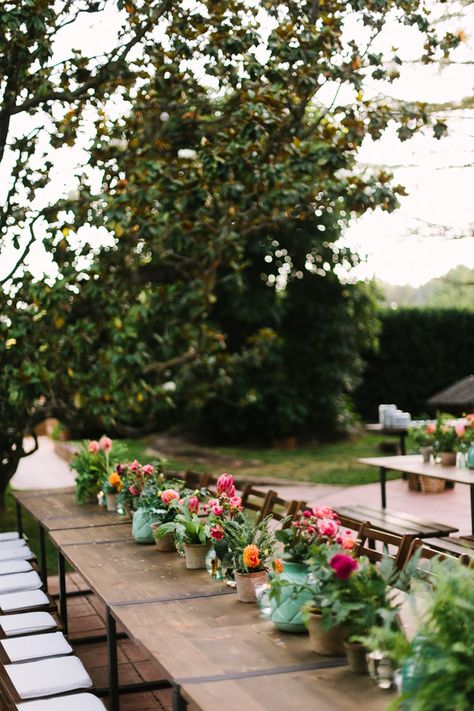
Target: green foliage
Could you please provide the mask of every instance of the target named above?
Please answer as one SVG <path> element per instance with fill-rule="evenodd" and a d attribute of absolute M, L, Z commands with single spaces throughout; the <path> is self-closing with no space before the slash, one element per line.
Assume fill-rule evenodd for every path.
<path fill-rule="evenodd" d="M 435 440 L 434 431 L 433 431 L 425 425 L 410 428 L 408 434 L 408 442 L 409 446 L 414 448 L 414 449 L 418 450 L 422 447 L 432 446 Z"/>
<path fill-rule="evenodd" d="M 175 509 L 176 514 L 173 520 L 162 524 L 155 530 L 154 535 L 158 538 L 162 538 L 168 533 L 173 533 L 178 545 L 183 544 L 205 544 L 210 542 L 210 528 L 207 518 L 202 518 L 196 513 L 189 511 L 186 498 L 182 504 L 171 502 L 170 510 Z"/>
<path fill-rule="evenodd" d="M 382 329 L 377 352 L 368 352 L 364 354 L 368 364 L 362 385 L 355 394 L 356 409 L 366 418 L 372 420 L 377 419 L 378 405 L 384 402 L 396 402 L 399 407 L 415 415 L 424 414 L 428 410 L 427 399 L 436 393 L 472 373 L 472 354 L 474 350 L 474 313 L 467 311 L 456 310 L 401 309 L 381 312 Z"/>
<path fill-rule="evenodd" d="M 275 538 L 274 533 L 269 527 L 270 515 L 260 521 L 256 521 L 250 518 L 244 511 L 231 519 L 222 521 L 222 527 L 224 531 L 224 536 L 223 540 L 227 545 L 229 553 L 233 560 L 234 571 L 243 573 L 256 572 L 259 570 L 265 570 L 265 563 L 272 555 L 275 544 Z M 248 568 L 245 564 L 243 558 L 244 549 L 249 545 L 254 545 L 258 548 L 261 564 L 257 567 Z"/>
<path fill-rule="evenodd" d="M 416 288 L 407 285 L 401 286 L 396 286 L 384 283 L 378 284 L 388 305 L 395 304 L 399 307 L 412 307 L 436 309 L 463 309 L 471 311 L 474 309 L 474 270 L 464 266 L 458 266 L 441 277 L 433 279 Z"/>
<path fill-rule="evenodd" d="M 96 451 L 89 451 L 89 441 L 83 441 L 79 449 L 70 462 L 70 468 L 76 472 L 76 486 L 75 493 L 77 502 L 84 505 L 90 497 L 95 498 L 100 491 L 108 476 L 115 468 L 117 464 L 126 459 L 126 450 L 123 444 L 116 441 L 112 443 L 112 448 L 110 452 L 100 448 Z"/>

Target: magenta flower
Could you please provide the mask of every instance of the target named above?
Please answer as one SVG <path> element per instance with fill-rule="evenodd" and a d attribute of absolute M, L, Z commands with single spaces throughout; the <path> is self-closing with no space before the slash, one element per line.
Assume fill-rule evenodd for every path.
<path fill-rule="evenodd" d="M 230 498 L 235 497 L 236 488 L 234 483 L 234 479 L 229 473 L 224 473 L 218 478 L 217 485 L 217 495 L 220 496 L 224 495 Z"/>
<path fill-rule="evenodd" d="M 302 516 L 305 518 L 310 518 L 314 515 L 313 514 L 311 510 L 306 510 L 302 512 Z"/>
<path fill-rule="evenodd" d="M 192 513 L 197 513 L 199 509 L 199 499 L 194 495 L 188 499 L 187 507 L 188 505 L 188 510 Z"/>
<path fill-rule="evenodd" d="M 358 563 L 355 559 L 348 555 L 342 554 L 336 554 L 330 559 L 329 564 L 334 571 L 337 578 L 341 580 L 347 580 L 358 567 Z"/>
<path fill-rule="evenodd" d="M 105 452 L 109 452 L 112 448 L 112 440 L 108 437 L 104 435 L 100 438 L 99 443 L 100 448 L 104 450 Z"/>
<path fill-rule="evenodd" d="M 237 496 L 233 496 L 232 498 L 231 496 L 229 503 L 231 508 L 236 509 L 240 509 L 242 506 L 242 501 L 241 497 Z"/>
<path fill-rule="evenodd" d="M 210 531 L 210 535 L 213 539 L 218 540 L 222 540 L 224 536 L 224 532 L 222 528 L 223 527 L 216 525 L 218 526 L 211 527 Z"/>
<path fill-rule="evenodd" d="M 154 471 L 154 467 L 152 465 L 148 464 L 147 464 L 145 465 L 144 465 L 142 470 L 143 472 L 146 476 L 150 476 L 152 475 Z"/>
<path fill-rule="evenodd" d="M 99 442 L 95 441 L 97 440 L 93 440 L 89 442 L 88 447 L 88 451 L 91 453 L 95 454 L 99 451 L 100 447 Z"/>

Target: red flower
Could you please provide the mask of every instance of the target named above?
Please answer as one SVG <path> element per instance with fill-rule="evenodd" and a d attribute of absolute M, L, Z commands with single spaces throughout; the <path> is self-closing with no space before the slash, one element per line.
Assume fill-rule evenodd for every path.
<path fill-rule="evenodd" d="M 210 528 L 210 536 L 216 540 L 222 540 L 224 536 L 224 532 L 221 526 L 215 526 Z"/>
<path fill-rule="evenodd" d="M 338 579 L 343 580 L 347 580 L 358 567 L 358 562 L 348 555 L 342 554 L 336 554 L 329 560 L 329 565 L 334 571 Z"/>
<path fill-rule="evenodd" d="M 188 510 L 192 513 L 197 513 L 199 508 L 199 499 L 194 495 L 188 499 Z"/>
<path fill-rule="evenodd" d="M 230 498 L 235 497 L 236 488 L 234 482 L 234 478 L 230 474 L 224 473 L 218 478 L 217 483 L 217 495 L 220 496 L 224 495 Z"/>

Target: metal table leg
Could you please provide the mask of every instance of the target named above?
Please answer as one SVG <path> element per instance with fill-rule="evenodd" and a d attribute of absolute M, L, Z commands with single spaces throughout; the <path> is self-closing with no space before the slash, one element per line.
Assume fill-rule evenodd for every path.
<path fill-rule="evenodd" d="M 22 508 L 20 502 L 16 500 L 16 512 L 17 530 L 19 534 L 20 538 L 23 537 L 23 527 L 22 512 Z"/>
<path fill-rule="evenodd" d="M 45 531 L 43 527 L 40 522 L 38 522 L 39 542 L 40 562 L 41 576 L 45 592 L 48 593 L 47 570 L 46 544 L 45 537 Z"/>
<path fill-rule="evenodd" d="M 186 711 L 188 704 L 181 694 L 180 688 L 179 684 L 173 684 L 173 702 L 172 711 Z"/>
<path fill-rule="evenodd" d="M 116 622 L 111 614 L 109 606 L 106 609 L 106 623 L 107 639 L 108 661 L 109 692 L 110 694 L 110 711 L 119 711 L 120 707 L 118 675 L 117 648 Z"/>
<path fill-rule="evenodd" d="M 384 467 L 380 467 L 380 475 L 381 497 L 381 504 L 383 509 L 387 508 L 386 507 L 386 470 Z"/>
<path fill-rule="evenodd" d="M 59 588 L 59 597 L 60 615 L 64 628 L 64 634 L 67 635 L 68 631 L 67 597 L 66 584 L 65 560 L 60 549 L 58 547 L 58 566 Z"/>

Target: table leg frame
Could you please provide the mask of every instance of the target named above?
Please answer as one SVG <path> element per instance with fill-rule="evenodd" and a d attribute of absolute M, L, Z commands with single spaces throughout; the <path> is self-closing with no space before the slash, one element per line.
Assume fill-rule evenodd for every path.
<path fill-rule="evenodd" d="M 40 566 L 40 571 L 41 577 L 43 584 L 44 590 L 46 594 L 48 593 L 47 564 L 46 548 L 45 531 L 43 527 L 39 521 L 38 523 L 39 544 Z"/>
<path fill-rule="evenodd" d="M 172 711 L 186 711 L 188 704 L 184 697 L 182 696 L 181 692 L 181 688 L 179 684 L 173 683 L 172 707 Z"/>
<path fill-rule="evenodd" d="M 386 509 L 386 473 L 387 471 L 385 467 L 380 467 L 380 476 L 381 498 L 381 503 L 382 509 Z"/>
<path fill-rule="evenodd" d="M 22 508 L 21 503 L 17 500 L 15 500 L 16 508 L 16 516 L 17 530 L 19 534 L 20 538 L 23 537 L 23 529 Z"/>
<path fill-rule="evenodd" d="M 60 616 L 64 629 L 64 633 L 67 637 L 68 631 L 67 595 L 66 584 L 65 559 L 59 547 L 57 550 L 58 567 L 59 589 L 59 602 Z"/>

